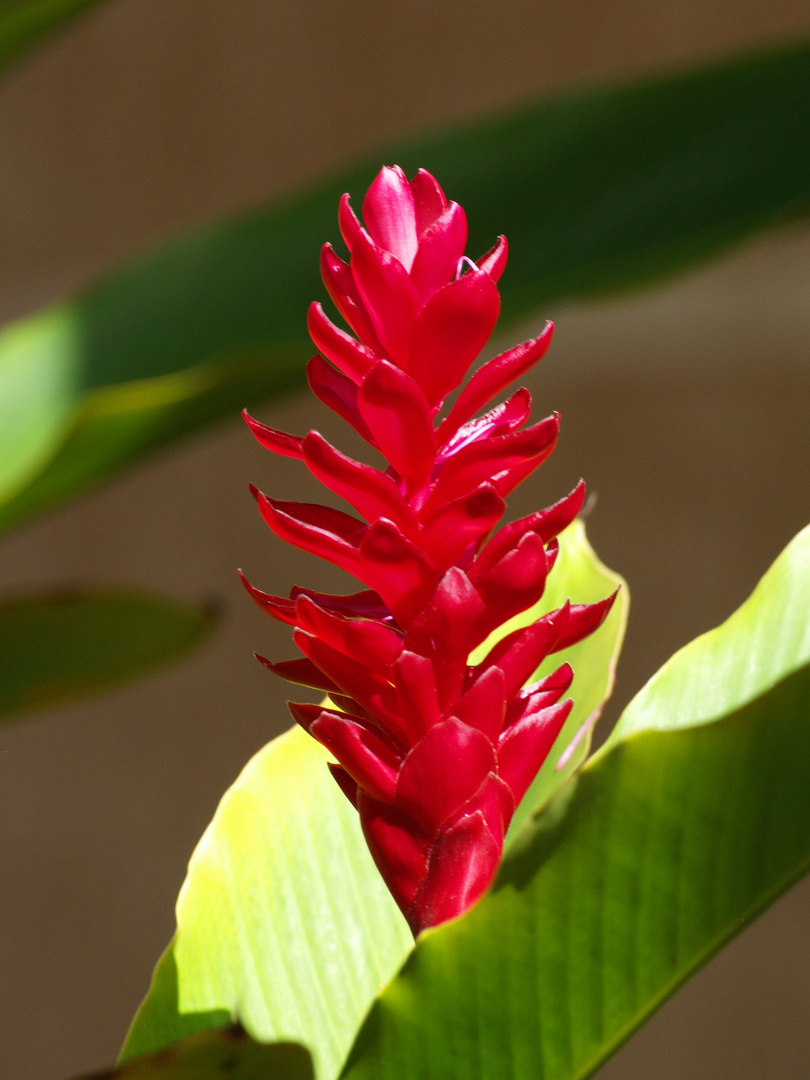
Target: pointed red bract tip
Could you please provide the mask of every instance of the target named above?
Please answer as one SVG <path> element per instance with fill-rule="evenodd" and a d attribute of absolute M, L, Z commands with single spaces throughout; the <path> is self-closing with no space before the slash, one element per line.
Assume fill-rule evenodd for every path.
<path fill-rule="evenodd" d="M 557 503 L 494 531 L 505 510 L 505 497 L 550 455 L 558 438 L 559 414 L 527 427 L 532 398 L 523 387 L 494 408 L 490 403 L 541 359 L 550 344 L 554 326 L 478 367 L 447 411 L 442 404 L 463 382 L 493 330 L 500 306 L 496 284 L 506 265 L 508 246 L 504 236 L 477 262 L 466 257 L 467 217 L 426 170 L 409 180 L 398 166 L 385 166 L 365 194 L 362 223 L 344 195 L 337 220 L 351 260 L 345 264 L 326 243 L 320 256 L 323 281 L 347 329 L 334 325 L 315 301 L 306 320 L 319 355 L 311 360 L 306 373 L 312 392 L 387 460 L 382 470 L 352 459 L 313 431 L 302 438 L 277 431 L 243 413 L 257 441 L 275 454 L 303 460 L 313 476 L 350 504 L 364 520 L 323 505 L 272 500 L 250 486 L 263 518 L 278 537 L 331 562 L 365 583 L 366 591 L 340 596 L 293 587 L 289 600 L 262 592 L 239 575 L 255 604 L 277 620 L 293 626 L 300 659 L 261 663 L 285 680 L 330 694 L 330 706 L 290 703 L 294 720 L 329 750 L 334 779 L 356 810 L 374 861 L 414 933 L 462 914 L 486 892 L 499 865 L 506 831 L 518 804 L 551 750 L 571 710 L 572 669 L 567 663 L 537 682 L 535 674 L 548 656 L 594 632 L 608 614 L 615 595 L 589 605 L 568 604 L 502 637 L 475 666 L 467 659 L 500 625 L 539 602 L 558 553 L 557 535 L 581 512 L 584 482 Z"/>

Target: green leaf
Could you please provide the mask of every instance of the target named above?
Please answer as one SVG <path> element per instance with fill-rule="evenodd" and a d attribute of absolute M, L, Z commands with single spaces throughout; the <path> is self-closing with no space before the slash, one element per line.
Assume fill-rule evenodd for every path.
<path fill-rule="evenodd" d="M 59 449 L 78 399 L 78 389 L 75 376 L 79 365 L 79 345 L 70 332 L 70 318 L 66 312 L 54 311 L 39 318 L 14 324 L 3 332 L 0 348 L 0 400 L 2 407 L 0 430 L 0 505 L 15 495 L 43 470 Z"/>
<path fill-rule="evenodd" d="M 63 704 L 75 698 L 120 683 L 170 662 L 200 642 L 212 629 L 215 619 L 213 611 L 161 597 L 132 591 L 68 588 L 0 598 L 0 720 L 23 710 Z"/>
<path fill-rule="evenodd" d="M 413 945 L 409 930 L 378 875 L 363 840 L 357 816 L 325 768 L 326 751 L 298 728 L 269 743 L 249 764 L 225 797 L 190 861 L 188 876 L 178 899 L 176 936 L 156 968 L 152 986 L 132 1025 L 122 1056 L 151 1052 L 192 1033 L 238 1018 L 256 1038 L 299 1040 L 311 1050 L 319 1080 L 335 1078 L 371 1001 L 395 973 Z M 561 553 L 549 581 L 550 607 L 570 595 L 582 600 L 612 591 L 618 579 L 598 562 L 586 540 L 581 522 L 561 535 Z M 623 627 L 622 601 L 600 631 L 602 643 L 581 666 L 574 688 L 591 704 L 608 693 Z"/>
<path fill-rule="evenodd" d="M 83 1080 L 313 1080 L 313 1070 L 310 1056 L 304 1048 L 294 1043 L 263 1044 L 255 1041 L 237 1026 L 191 1037 L 161 1053 L 138 1058 L 116 1069 L 95 1074 Z"/>
<path fill-rule="evenodd" d="M 151 991 L 134 1020 L 122 1057 L 151 1052 L 190 1034 L 237 1018 L 253 1036 L 264 1041 L 291 1040 L 303 1042 L 311 1050 L 319 1076 L 335 1076 L 371 1000 L 400 965 L 412 944 L 412 936 L 370 859 L 355 812 L 328 773 L 325 750 L 298 727 L 274 740 L 251 760 L 224 798 L 193 855 L 177 906 L 177 933 L 156 970 Z"/>
<path fill-rule="evenodd" d="M 585 1080 L 699 966 L 810 867 L 810 640 L 807 598 L 810 587 L 810 528 L 786 550 L 747 603 L 731 620 L 678 654 L 628 708 L 616 739 L 591 760 L 563 793 L 565 804 L 522 832 L 490 894 L 465 918 L 424 934 L 398 976 L 379 997 L 357 1039 L 344 1074 L 347 1080 L 409 1076 L 491 1080 Z M 783 615 L 791 630 L 772 633 Z M 713 686 L 709 676 L 711 660 L 719 677 Z M 700 688 L 712 691 L 708 707 Z"/>
<path fill-rule="evenodd" d="M 604 750 L 642 730 L 674 730 L 680 727 L 710 723 L 776 685 L 781 680 L 810 660 L 810 527 L 797 535 L 767 572 L 746 602 L 721 626 L 697 638 L 673 655 L 628 705 Z"/>
<path fill-rule="evenodd" d="M 556 298 L 586 296 L 640 285 L 699 262 L 760 229 L 804 215 L 810 206 L 810 147 L 795 134 L 810 127 L 810 48 L 803 44 L 630 85 L 557 96 L 510 115 L 388 148 L 313 193 L 262 213 L 211 225 L 137 261 L 65 305 L 7 329 L 0 339 L 0 400 L 6 400 L 9 379 L 16 387 L 13 416 L 27 448 L 0 514 L 0 525 L 7 527 L 72 496 L 168 440 L 303 381 L 303 364 L 312 351 L 304 331 L 308 301 L 325 295 L 317 271 L 319 244 L 337 237 L 337 196 L 349 189 L 358 201 L 382 161 L 397 160 L 410 171 L 427 166 L 469 213 L 472 255 L 489 247 L 499 232 L 508 234 L 513 255 L 502 283 L 505 319 L 526 315 Z M 55 381 L 57 402 L 21 399 L 19 351 L 24 350 Z"/>
<path fill-rule="evenodd" d="M 2 71 L 83 11 L 97 4 L 100 0 L 0 0 L 0 71 Z"/>
<path fill-rule="evenodd" d="M 549 756 L 518 807 L 506 839 L 507 847 L 513 842 L 521 826 L 529 815 L 540 810 L 552 795 L 584 761 L 589 749 L 593 727 L 614 686 L 616 666 L 623 642 L 629 607 L 629 590 L 622 578 L 601 563 L 587 540 L 584 522 L 577 519 L 560 537 L 560 553 L 542 598 L 537 605 L 503 625 L 472 655 L 471 662 L 478 663 L 494 644 L 512 630 L 529 625 L 549 611 L 561 606 L 568 600 L 576 604 L 597 602 L 619 589 L 611 612 L 598 630 L 580 643 L 547 658 L 529 681 L 544 677 L 564 662 L 570 663 L 575 674 L 570 694 L 574 701 L 574 707 Z"/>

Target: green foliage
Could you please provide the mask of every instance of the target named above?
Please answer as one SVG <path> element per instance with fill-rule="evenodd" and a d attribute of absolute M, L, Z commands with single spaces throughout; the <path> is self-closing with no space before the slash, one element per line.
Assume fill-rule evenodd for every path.
<path fill-rule="evenodd" d="M 0 721 L 23 710 L 63 704 L 79 696 L 123 682 L 169 662 L 190 650 L 210 633 L 216 618 L 211 610 L 135 591 L 76 588 L 30 593 L 0 598 Z"/>
<path fill-rule="evenodd" d="M 308 1053 L 302 1046 L 292 1043 L 261 1044 L 252 1039 L 241 1029 L 232 1027 L 191 1037 L 170 1050 L 136 1059 L 116 1069 L 89 1077 L 84 1080 L 313 1080 L 312 1062 Z"/>
<path fill-rule="evenodd" d="M 654 676 L 628 706 L 612 734 L 608 747 L 643 730 L 669 730 L 713 722 L 773 687 L 793 671 L 810 662 L 810 529 L 805 529 L 790 543 L 744 603 L 725 623 L 679 650 Z"/>
<path fill-rule="evenodd" d="M 334 1077 L 376 988 L 382 989 L 356 1039 L 343 1075 L 349 1080 L 417 1077 L 585 1080 L 675 988 L 810 866 L 810 628 L 810 527 L 789 545 L 748 600 L 727 622 L 677 653 L 629 705 L 609 743 L 518 832 L 491 893 L 462 919 L 424 933 L 412 951 L 401 919 L 377 879 L 354 816 L 326 775 L 323 750 L 297 730 L 289 733 L 258 755 L 226 797 L 194 856 L 178 905 L 178 932 L 129 1035 L 125 1057 L 239 1015 L 259 1039 L 298 1039 L 312 1051 L 319 1080 Z M 593 584 L 601 574 L 578 525 L 566 535 L 559 594 L 574 594 L 577 575 Z M 579 692 L 605 692 L 621 635 L 620 618 L 600 662 Z M 401 973 L 386 985 L 405 956 Z"/>
<path fill-rule="evenodd" d="M 124 1058 L 156 1050 L 189 1034 L 238 1019 L 255 1037 L 265 1040 L 291 1039 L 304 1042 L 313 1053 L 320 1075 L 335 1076 L 371 1000 L 400 965 L 412 944 L 410 933 L 371 860 L 353 810 L 328 773 L 326 752 L 300 729 L 294 729 L 270 743 L 254 757 L 225 796 L 194 853 L 177 905 L 177 931 L 173 942 L 158 965 L 150 993 L 133 1022 L 123 1054 Z"/>
<path fill-rule="evenodd" d="M 620 576 L 603 565 L 588 542 L 584 522 L 578 519 L 560 536 L 560 553 L 543 595 L 538 604 L 501 626 L 470 658 L 476 664 L 497 641 L 513 630 L 531 624 L 548 611 L 561 606 L 568 600 L 574 603 L 594 603 L 619 590 L 612 609 L 601 627 L 581 642 L 547 658 L 532 678 L 542 678 L 564 662 L 570 663 L 575 674 L 570 694 L 575 704 L 552 751 L 518 807 L 506 839 L 506 847 L 512 843 L 527 816 L 538 810 L 584 761 L 590 747 L 593 725 L 613 690 L 616 666 L 624 639 L 630 600 L 628 587 Z M 563 767 L 557 765 L 564 754 Z"/>
<path fill-rule="evenodd" d="M 810 581 L 810 527 L 789 546 L 749 600 L 726 624 L 681 651 L 630 704 L 611 744 L 594 757 L 540 820 L 526 827 L 507 858 L 492 892 L 467 917 L 424 934 L 397 978 L 381 993 L 360 1033 L 345 1072 L 346 1080 L 395 1077 L 570 1080 L 587 1078 L 678 985 L 810 866 L 810 640 L 806 604 Z M 784 617 L 789 632 L 773 631 Z"/>
<path fill-rule="evenodd" d="M 17 60 L 83 11 L 96 5 L 100 0 L 0 0 L 0 73 Z"/>
<path fill-rule="evenodd" d="M 320 1080 L 336 1076 L 368 1007 L 413 947 L 412 936 L 370 859 L 355 812 L 326 771 L 327 751 L 298 728 L 273 741 L 253 759 L 225 797 L 191 860 L 188 876 L 178 899 L 176 937 L 156 969 L 152 987 L 133 1024 L 122 1056 L 154 1051 L 186 1035 L 238 1018 L 256 1038 L 300 1040 L 311 1050 Z M 619 579 L 597 562 L 579 521 L 561 536 L 561 553 L 550 579 L 550 606 L 570 596 L 576 603 L 611 592 Z M 585 702 L 585 716 L 609 693 L 624 625 L 625 596 L 598 634 L 573 688 Z M 528 810 L 533 809 L 538 797 L 530 791 Z"/>
<path fill-rule="evenodd" d="M 355 814 L 327 773 L 325 750 L 295 728 L 257 754 L 225 796 L 194 854 L 177 905 L 177 934 L 161 959 L 111 1080 L 311 1079 L 426 1080 L 585 1080 L 689 974 L 810 867 L 810 529 L 789 546 L 746 604 L 722 626 L 679 651 L 631 702 L 606 746 L 582 768 L 593 718 L 609 695 L 628 612 L 625 588 L 601 631 L 561 656 L 574 664 L 576 705 L 558 745 L 519 808 L 496 886 L 466 917 L 423 934 L 415 946 L 369 855 Z M 810 126 L 810 47 L 803 43 L 668 77 L 557 97 L 504 117 L 385 149 L 381 158 L 433 171 L 470 215 L 472 255 L 506 232 L 514 253 L 502 285 L 504 317 L 513 320 L 553 301 L 636 288 L 697 263 L 762 229 L 806 214 L 810 206 L 810 147 L 797 134 Z M 381 160 L 380 153 L 316 190 L 269 210 L 208 226 L 136 261 L 70 301 L 8 327 L 0 335 L 0 529 L 57 505 L 174 438 L 301 382 L 306 358 L 305 306 L 324 292 L 317 278 L 317 248 L 337 235 L 334 210 L 341 191 L 363 192 Z M 113 685 L 182 654 L 211 631 L 212 612 L 137 593 L 74 589 L 0 599 L 0 719 Z M 0 70 L 97 0 L 0 0 Z M 600 599 L 620 581 L 597 561 L 578 522 L 569 531 L 542 607 Z M 562 769 L 557 759 L 580 731 Z M 237 1019 L 249 1029 L 214 1030 Z"/>
<path fill-rule="evenodd" d="M 766 52 L 674 76 L 556 97 L 509 116 L 386 149 L 368 164 L 346 172 L 319 190 L 269 211 L 206 227 L 130 265 L 69 303 L 8 328 L 0 338 L 0 399 L 13 402 L 13 427 L 2 426 L 4 472 L 0 472 L 0 525 L 7 527 L 68 498 L 169 440 L 302 381 L 304 361 L 312 351 L 305 334 L 305 306 L 324 293 L 317 274 L 317 252 L 324 238 L 337 239 L 336 199 L 344 189 L 360 195 L 383 159 L 431 169 L 470 215 L 472 254 L 487 249 L 501 230 L 511 239 L 513 257 L 502 284 L 504 315 L 511 320 L 561 297 L 585 296 L 641 285 L 698 262 L 760 229 L 806 213 L 810 204 L 810 149 L 796 133 L 810 126 L 810 49 L 803 45 Z M 34 370 L 45 371 L 49 389 L 42 393 L 43 380 L 23 377 Z"/>

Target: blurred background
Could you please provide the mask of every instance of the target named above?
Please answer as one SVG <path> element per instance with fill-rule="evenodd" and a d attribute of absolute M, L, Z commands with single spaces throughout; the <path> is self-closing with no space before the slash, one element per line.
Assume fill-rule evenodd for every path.
<path fill-rule="evenodd" d="M 329 4 L 321 0 L 114 0 L 93 10 L 6 77 L 0 88 L 0 315 L 5 322 L 57 300 L 178 229 L 272 200 L 393 139 L 497 111 L 543 93 L 682 66 L 755 45 L 810 33 L 810 9 L 798 0 L 674 0 L 577 0 L 568 4 L 458 0 Z M 0 587 L 87 581 L 133 583 L 220 606 L 222 620 L 213 638 L 183 662 L 126 688 L 0 727 L 0 1074 L 7 1080 L 53 1080 L 111 1063 L 174 924 L 173 905 L 191 852 L 224 790 L 253 753 L 288 724 L 284 689 L 254 662 L 253 649 L 278 658 L 292 655 L 286 632 L 258 614 L 236 580 L 236 565 L 268 592 L 285 592 L 293 581 L 326 588 L 326 570 L 284 548 L 262 526 L 246 488 L 249 481 L 282 498 L 306 498 L 302 473 L 260 451 L 236 414 L 86 496 L 5 536 L 0 543 Z M 810 520 L 810 227 L 796 224 L 764 233 L 694 271 L 618 299 L 556 304 L 503 334 L 502 346 L 536 331 L 547 317 L 558 323 L 554 347 L 529 384 L 539 411 L 561 410 L 564 434 L 553 459 L 522 492 L 524 512 L 559 497 L 582 475 L 598 498 L 587 527 L 599 556 L 628 579 L 632 596 L 630 625 L 614 698 L 601 723 L 607 731 L 623 705 L 675 648 L 729 615 L 792 536 Z M 797 886 L 678 993 L 598 1075 L 604 1080 L 806 1076 L 810 1050 L 810 885 Z M 254 411 L 267 423 L 296 433 L 315 427 L 341 438 L 331 415 L 298 393 Z"/>

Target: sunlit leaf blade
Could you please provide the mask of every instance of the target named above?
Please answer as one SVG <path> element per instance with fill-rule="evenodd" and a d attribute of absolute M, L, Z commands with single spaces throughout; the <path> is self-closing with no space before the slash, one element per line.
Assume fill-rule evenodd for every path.
<path fill-rule="evenodd" d="M 299 1040 L 312 1051 L 319 1080 L 334 1080 L 364 1016 L 380 989 L 393 977 L 413 944 L 410 933 L 370 860 L 355 813 L 325 769 L 326 751 L 296 728 L 270 744 L 255 757 L 225 797 L 193 857 L 177 904 L 177 935 L 156 969 L 151 990 L 133 1023 L 124 1051 L 126 1057 L 155 1050 L 188 1035 L 237 1018 L 258 1038 Z M 551 605 L 571 596 L 582 600 L 611 591 L 619 579 L 598 562 L 579 522 L 561 536 L 561 554 L 552 574 Z M 601 643 L 580 666 L 575 686 L 587 709 L 609 690 L 624 618 L 619 611 L 616 625 L 606 624 Z"/>
<path fill-rule="evenodd" d="M 317 253 L 324 239 L 339 240 L 334 212 L 339 194 L 349 189 L 358 201 L 381 161 L 398 161 L 411 172 L 421 165 L 432 170 L 469 213 L 472 254 L 486 250 L 501 231 L 510 237 L 511 260 L 502 284 L 504 317 L 515 318 L 546 307 L 552 299 L 589 295 L 639 285 L 692 265 L 760 229 L 802 215 L 810 208 L 810 144 L 795 134 L 810 127 L 810 47 L 799 45 L 631 85 L 556 96 L 512 115 L 385 149 L 312 194 L 259 214 L 208 226 L 134 263 L 67 304 L 8 329 L 0 339 L 0 400 L 7 398 L 6 381 L 19 378 L 19 350 L 25 347 L 61 388 L 57 404 L 42 417 L 43 401 L 15 399 L 18 426 L 28 440 L 24 470 L 7 482 L 0 524 L 6 527 L 71 496 L 167 440 L 303 380 L 303 363 L 313 351 L 304 334 L 308 301 L 325 296 L 317 274 Z M 113 424 L 122 432 L 110 439 Z"/>
<path fill-rule="evenodd" d="M 252 1039 L 241 1029 L 234 1027 L 193 1036 L 170 1048 L 157 1054 L 140 1057 L 117 1068 L 83 1078 L 83 1080 L 314 1080 L 311 1057 L 304 1048 L 294 1043 L 263 1044 Z"/>
<path fill-rule="evenodd" d="M 185 604 L 165 597 L 133 591 L 84 588 L 64 589 L 0 597 L 0 721 L 25 710 L 63 704 L 83 695 L 121 683 L 163 665 L 186 653 L 206 637 L 216 622 L 212 609 Z"/>
<path fill-rule="evenodd" d="M 590 746 L 593 727 L 603 706 L 613 690 L 616 666 L 623 642 L 630 600 L 628 587 L 619 575 L 602 564 L 588 542 L 583 520 L 576 520 L 561 537 L 560 553 L 541 599 L 536 606 L 500 627 L 471 658 L 474 663 L 484 656 L 494 642 L 520 626 L 526 626 L 547 612 L 562 605 L 568 600 L 575 604 L 598 602 L 619 589 L 612 611 L 598 630 L 578 644 L 547 658 L 532 678 L 537 679 L 549 674 L 562 663 L 570 662 L 575 674 L 570 694 L 575 704 L 548 758 L 524 797 L 513 819 L 506 842 L 508 848 L 527 816 L 544 804 L 553 793 L 584 761 Z"/>
<path fill-rule="evenodd" d="M 810 574 L 810 530 L 806 530 L 782 556 L 759 592 L 715 638 L 743 664 L 755 670 L 742 696 L 732 679 L 721 683 L 708 718 L 697 700 L 691 713 L 681 711 L 690 697 L 669 679 L 654 679 L 627 712 L 644 707 L 646 717 L 591 761 L 556 801 L 570 795 L 566 807 L 524 830 L 507 859 L 493 891 L 466 918 L 425 934 L 397 977 L 378 999 L 358 1037 L 345 1073 L 346 1080 L 392 1080 L 403 1075 L 463 1080 L 584 1080 L 701 964 L 810 867 L 810 660 L 807 631 L 808 611 L 793 626 L 805 643 L 797 649 L 794 637 L 768 639 L 766 628 L 781 609 L 797 614 L 791 590 L 807 591 Z M 706 642 L 692 653 L 698 680 Z M 693 670 L 683 652 L 679 678 L 688 680 Z"/>
<path fill-rule="evenodd" d="M 96 5 L 100 0 L 0 0 L 0 73 L 12 63 L 22 58 L 25 54 L 83 11 Z"/>
<path fill-rule="evenodd" d="M 648 729 L 671 729 L 710 722 L 766 691 L 790 673 L 810 661 L 810 528 L 806 528 L 796 536 L 766 573 L 745 603 L 722 625 L 691 642 L 672 656 L 625 709 L 605 749 L 637 732 Z"/>
<path fill-rule="evenodd" d="M 412 945 L 411 934 L 371 861 L 353 810 L 328 773 L 324 749 L 297 727 L 276 739 L 255 756 L 225 796 L 191 860 L 188 875 L 177 903 L 177 932 L 173 943 L 158 965 L 150 993 L 133 1022 L 124 1050 L 125 1058 L 157 1049 L 191 1033 L 238 1018 L 251 1034 L 262 1040 L 299 1040 L 311 1050 L 320 1076 L 335 1076 L 371 1000 L 398 967 Z"/>

